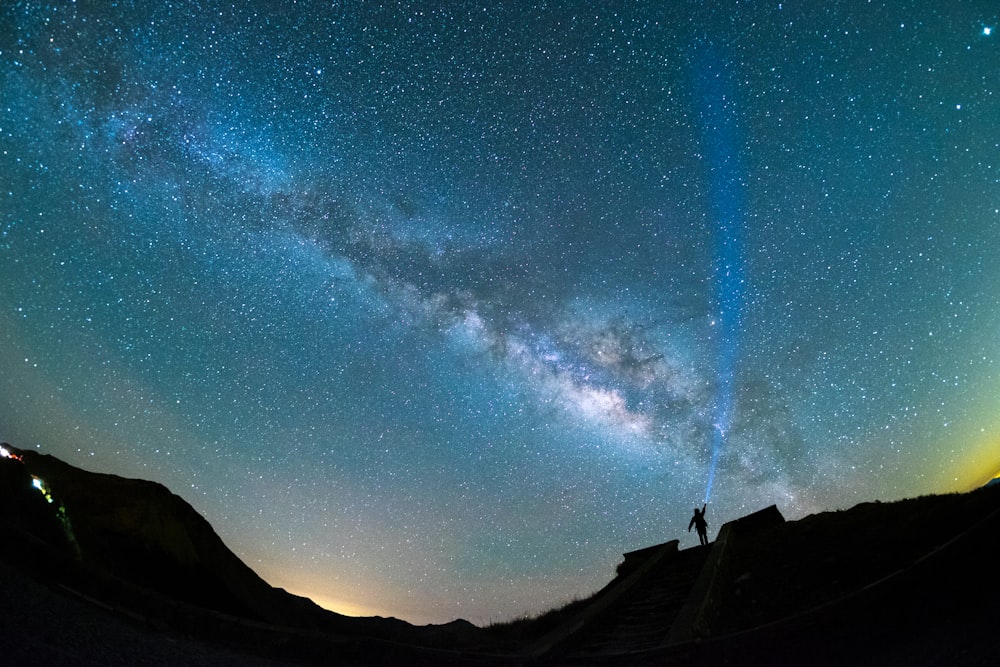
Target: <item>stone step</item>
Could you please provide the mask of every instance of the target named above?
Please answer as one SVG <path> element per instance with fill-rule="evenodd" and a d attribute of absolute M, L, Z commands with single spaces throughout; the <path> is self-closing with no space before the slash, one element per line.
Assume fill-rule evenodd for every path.
<path fill-rule="evenodd" d="M 708 555 L 708 547 L 698 547 L 678 553 L 647 574 L 642 583 L 627 599 L 622 601 L 609 620 L 587 637 L 573 653 L 580 657 L 590 657 L 638 651 L 654 648 L 663 642 L 680 608 L 684 605 Z"/>

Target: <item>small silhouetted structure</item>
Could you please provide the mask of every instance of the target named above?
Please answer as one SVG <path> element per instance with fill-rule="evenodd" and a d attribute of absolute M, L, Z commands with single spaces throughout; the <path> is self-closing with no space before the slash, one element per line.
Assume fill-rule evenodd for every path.
<path fill-rule="evenodd" d="M 701 545 L 707 545 L 709 542 L 707 535 L 707 523 L 705 519 L 705 514 L 707 505 L 704 505 L 700 510 L 695 507 L 693 516 L 689 522 L 688 531 L 690 532 L 692 526 L 696 527 L 697 532 Z"/>

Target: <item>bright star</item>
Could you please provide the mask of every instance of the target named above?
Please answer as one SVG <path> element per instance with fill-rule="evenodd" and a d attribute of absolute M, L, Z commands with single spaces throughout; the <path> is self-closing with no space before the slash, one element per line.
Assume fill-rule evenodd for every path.
<path fill-rule="evenodd" d="M 993 30 L 992 26 L 984 26 L 982 30 L 983 35 L 985 36 L 989 36 L 992 34 L 992 30 Z"/>

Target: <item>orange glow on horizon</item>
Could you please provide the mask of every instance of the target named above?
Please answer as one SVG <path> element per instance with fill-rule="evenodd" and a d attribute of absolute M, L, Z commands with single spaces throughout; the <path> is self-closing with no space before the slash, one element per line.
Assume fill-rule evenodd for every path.
<path fill-rule="evenodd" d="M 386 616 L 385 612 L 360 604 L 326 596 L 311 595 L 305 592 L 289 590 L 294 594 L 309 598 L 323 609 L 347 616 L 358 617 Z"/>

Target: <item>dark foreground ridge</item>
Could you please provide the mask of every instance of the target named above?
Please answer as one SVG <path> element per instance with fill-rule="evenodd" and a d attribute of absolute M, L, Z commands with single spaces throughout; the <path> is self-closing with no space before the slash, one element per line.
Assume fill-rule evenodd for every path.
<path fill-rule="evenodd" d="M 713 543 L 681 551 L 676 540 L 625 554 L 614 579 L 594 596 L 536 618 L 479 629 L 462 620 L 439 626 L 415 626 L 396 619 L 344 617 L 267 584 L 225 546 L 208 523 L 187 504 L 160 484 L 79 470 L 52 457 L 3 445 L 0 460 L 0 613 L 4 614 L 4 664 L 115 665 L 351 665 L 384 664 L 471 665 L 746 665 L 991 665 L 1000 649 L 1000 586 L 995 575 L 1000 535 L 1000 487 L 886 503 L 868 503 L 787 523 L 773 506 L 724 525 Z"/>

